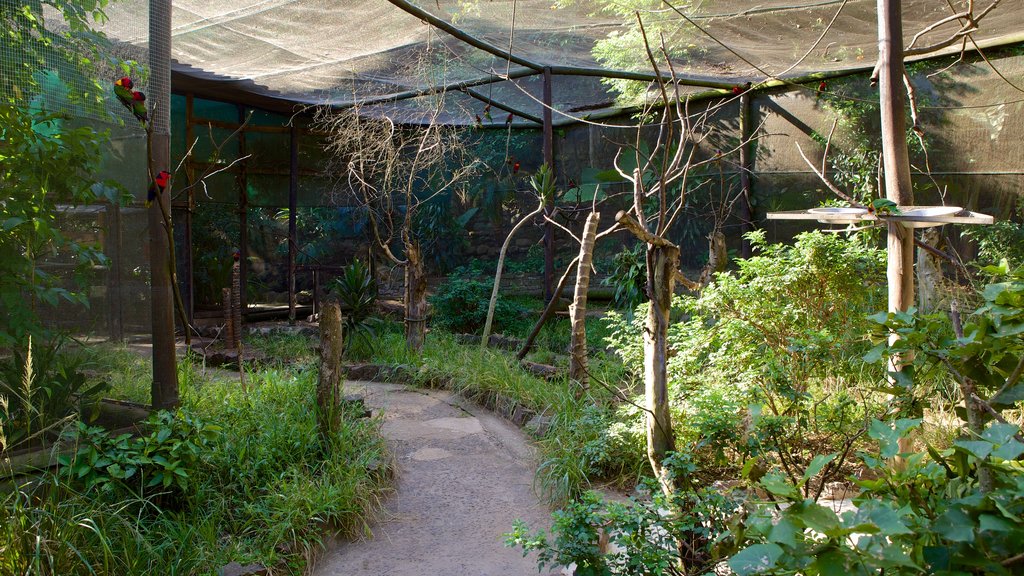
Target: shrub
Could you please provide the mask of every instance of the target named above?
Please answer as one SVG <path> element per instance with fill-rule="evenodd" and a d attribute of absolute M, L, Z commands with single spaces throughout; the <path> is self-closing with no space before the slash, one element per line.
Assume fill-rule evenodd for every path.
<path fill-rule="evenodd" d="M 433 324 L 455 333 L 479 333 L 483 328 L 493 284 L 480 281 L 463 279 L 453 273 L 430 299 L 433 310 Z M 498 298 L 494 314 L 494 332 L 513 329 L 518 325 L 523 323 L 523 309 L 507 300 Z"/>

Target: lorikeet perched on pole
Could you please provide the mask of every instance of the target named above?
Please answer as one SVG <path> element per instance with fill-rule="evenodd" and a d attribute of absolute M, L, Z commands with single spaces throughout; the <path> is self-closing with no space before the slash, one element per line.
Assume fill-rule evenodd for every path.
<path fill-rule="evenodd" d="M 146 97 L 141 91 L 132 91 L 132 104 L 131 109 L 134 116 L 144 124 L 148 121 L 148 115 L 145 103 Z"/>
<path fill-rule="evenodd" d="M 133 96 L 133 82 L 130 77 L 126 76 L 119 79 L 114 82 L 114 92 L 121 104 L 131 111 L 134 103 Z"/>
<path fill-rule="evenodd" d="M 160 171 L 157 175 L 148 190 L 145 205 L 147 208 L 151 206 L 157 195 L 163 192 L 168 184 L 171 174 L 166 171 Z"/>

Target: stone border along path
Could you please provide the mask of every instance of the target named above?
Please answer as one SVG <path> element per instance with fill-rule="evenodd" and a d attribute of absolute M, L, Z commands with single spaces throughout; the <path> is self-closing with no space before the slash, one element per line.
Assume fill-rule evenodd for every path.
<path fill-rule="evenodd" d="M 561 568 L 538 572 L 534 554 L 524 558 L 520 549 L 504 547 L 504 534 L 511 531 L 513 520 L 522 519 L 533 529 L 550 527 L 550 509 L 538 499 L 531 488 L 536 467 L 533 449 L 522 432 L 509 422 L 446 391 L 417 389 L 402 385 L 348 380 L 344 385 L 344 394 L 362 394 L 368 407 L 383 414 L 382 434 L 388 441 L 396 461 L 396 492 L 390 496 L 373 527 L 373 539 L 339 542 L 317 562 L 312 571 L 313 576 L 493 576 L 562 575 Z"/>

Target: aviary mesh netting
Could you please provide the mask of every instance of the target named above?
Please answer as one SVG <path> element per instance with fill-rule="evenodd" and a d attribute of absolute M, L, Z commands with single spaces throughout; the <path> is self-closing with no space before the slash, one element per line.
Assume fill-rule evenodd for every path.
<path fill-rule="evenodd" d="M 464 127 L 468 145 L 487 170 L 468 186 L 479 192 L 473 201 L 451 200 L 459 215 L 478 208 L 466 227 L 472 242 L 445 242 L 454 262 L 488 254 L 516 212 L 516 197 L 528 189 L 525 176 L 540 167 L 544 67 L 551 71 L 556 174 L 560 187 L 595 185 L 593 173 L 610 168 L 618 146 L 631 140 L 636 121 L 604 74 L 622 78 L 652 74 L 648 62 L 594 56 L 598 40 L 629 35 L 624 16 L 596 12 L 590 2 L 577 1 L 556 10 L 550 0 L 420 0 L 418 9 L 511 57 L 494 55 L 424 21 L 388 0 L 277 0 L 229 3 L 177 0 L 173 10 L 172 164 L 177 165 L 194 141 L 193 157 L 183 165 L 184 175 L 203 173 L 215 142 L 227 141 L 216 158 L 222 171 L 175 202 L 180 278 L 194 280 L 184 291 L 188 303 L 215 304 L 227 277 L 232 249 L 244 245 L 252 294 L 281 293 L 287 266 L 286 208 L 289 202 L 290 144 L 294 134 L 298 148 L 299 264 L 342 265 L 360 251 L 361 219 L 304 109 L 359 105 L 361 113 L 413 124 L 425 122 L 442 100 L 439 122 Z M 758 130 L 750 167 L 755 217 L 771 210 L 809 207 L 829 198 L 798 152 L 798 144 L 820 162 L 821 146 L 812 136 L 826 134 L 837 116 L 878 102 L 867 78 L 877 55 L 875 0 L 764 1 L 720 0 L 682 7 L 685 17 L 653 0 L 642 18 L 652 30 L 666 30 L 681 94 L 708 94 L 709 87 L 722 87 L 713 124 L 716 134 L 701 155 L 729 149 L 739 138 L 739 106 L 729 87 L 781 78 L 783 82 L 751 96 L 751 125 Z M 930 154 L 914 153 L 914 177 L 923 202 L 946 202 L 1004 217 L 1013 214 L 1024 184 L 1024 54 L 1024 0 L 1000 0 L 964 43 L 956 43 L 910 69 Z M 75 100 L 76 82 L 108 81 L 121 73 L 105 61 L 131 60 L 145 70 L 148 39 L 148 1 L 124 0 L 107 6 L 108 21 L 101 27 L 114 43 L 101 59 L 101 79 L 83 77 L 77 70 L 29 63 L 62 82 L 42 82 L 31 103 L 64 113 L 74 122 L 108 122 L 113 138 L 106 160 L 108 172 L 137 197 L 134 204 L 116 209 L 102 206 L 68 213 L 69 230 L 77 227 L 99 238 L 114 255 L 109 271 L 98 271 L 93 294 L 111 305 L 95 305 L 89 315 L 57 314 L 55 320 L 144 331 L 148 328 L 148 265 L 146 255 L 144 133 L 115 102 L 89 103 Z M 928 45 L 946 38 L 964 23 L 949 17 L 966 6 L 963 0 L 904 0 L 905 42 L 945 17 L 950 22 L 920 36 L 916 45 Z M 704 251 L 706 227 L 697 196 L 677 240 L 695 254 Z M 736 157 L 727 156 L 707 175 L 709 191 L 736 185 L 741 171 Z M 854 133 L 840 124 L 833 151 L 854 150 Z M 0 64 L 25 65 L 24 58 L 0 44 Z M 513 258 L 535 246 L 539 229 L 513 249 Z M 770 223 L 768 232 L 787 237 L 795 225 Z M 505 110 L 487 115 L 487 101 L 514 110 L 510 124 Z M 828 97 L 815 90 L 821 77 L 828 81 Z M 229 138 L 247 117 L 241 137 Z M 308 287 L 309 277 L 301 276 L 298 288 Z M 179 191 L 189 177 L 175 179 Z"/>

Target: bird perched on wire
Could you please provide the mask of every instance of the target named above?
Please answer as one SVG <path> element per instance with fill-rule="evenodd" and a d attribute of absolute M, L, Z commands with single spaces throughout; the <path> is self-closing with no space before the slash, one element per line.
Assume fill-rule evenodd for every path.
<path fill-rule="evenodd" d="M 505 125 L 507 126 L 511 126 L 514 118 L 514 115 L 511 113 L 509 113 L 505 120 Z"/>
<path fill-rule="evenodd" d="M 147 198 L 145 204 L 147 208 L 151 206 L 158 194 L 162 193 L 165 189 L 169 182 L 170 177 L 170 173 L 166 171 L 161 171 L 156 176 L 153 183 L 150 186 L 147 192 Z"/>
<path fill-rule="evenodd" d="M 867 207 L 868 213 L 877 216 L 901 215 L 900 209 L 896 202 L 893 201 L 886 198 L 879 198 L 872 201 Z"/>
<path fill-rule="evenodd" d="M 134 116 L 144 124 L 148 121 L 148 114 L 145 103 L 146 99 L 145 95 L 139 91 L 132 91 L 132 105 L 131 109 Z"/>
<path fill-rule="evenodd" d="M 114 92 L 120 103 L 130 111 L 132 111 L 134 102 L 133 99 L 133 89 L 134 85 L 132 79 L 126 76 L 119 79 L 114 82 Z"/>

